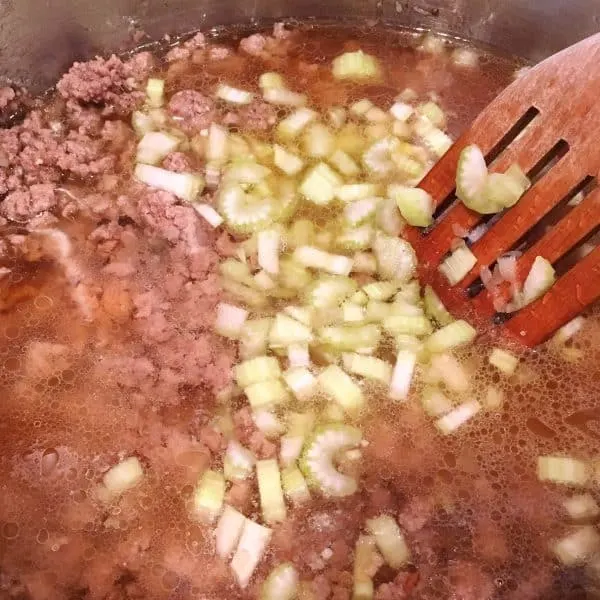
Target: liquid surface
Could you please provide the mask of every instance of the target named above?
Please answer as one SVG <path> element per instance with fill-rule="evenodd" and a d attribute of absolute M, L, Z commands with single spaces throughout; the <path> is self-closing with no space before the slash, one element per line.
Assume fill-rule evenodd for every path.
<path fill-rule="evenodd" d="M 212 426 L 221 409 L 215 395 L 227 383 L 236 348 L 211 333 L 215 307 L 221 295 L 215 273 L 217 259 L 227 253 L 227 241 L 202 224 L 195 232 L 161 230 L 160 219 L 131 208 L 140 190 L 129 182 L 133 138 L 128 117 L 110 116 L 116 128 L 109 137 L 120 168 L 88 180 L 73 172 L 59 183 L 63 215 L 46 227 L 65 231 L 72 247 L 67 251 L 49 233 L 29 233 L 22 223 L 9 222 L 3 227 L 5 275 L 0 283 L 0 597 L 29 599 L 122 598 L 240 599 L 258 597 L 257 583 L 239 591 L 225 563 L 214 556 L 212 529 L 189 519 L 189 503 L 199 476 L 208 466 L 220 467 L 226 441 Z M 486 364 L 489 348 L 476 344 L 457 355 L 472 374 L 471 398 L 481 398 L 491 383 L 504 392 L 502 407 L 485 411 L 455 436 L 443 437 L 421 410 L 418 387 L 407 403 L 394 405 L 375 393 L 361 425 L 365 440 L 359 493 L 339 501 L 315 499 L 305 508 L 290 510 L 287 521 L 276 528 L 270 548 L 255 577 L 260 582 L 274 564 L 291 559 L 320 600 L 350 598 L 354 544 L 366 518 L 388 511 L 404 528 L 413 558 L 403 586 L 384 587 L 398 576 L 384 566 L 375 576 L 376 598 L 529 599 L 585 599 L 582 572 L 562 569 L 548 551 L 549 542 L 569 531 L 561 502 L 570 495 L 569 489 L 539 485 L 536 476 L 537 456 L 550 453 L 594 459 L 600 437 L 600 372 L 596 344 L 599 322 L 594 314 L 569 346 L 569 359 L 551 347 L 522 353 L 517 373 L 509 379 Z M 416 52 L 414 35 L 367 27 L 361 29 L 305 27 L 291 39 L 285 53 L 267 59 L 232 53 L 223 59 L 209 60 L 196 54 L 153 70 L 167 78 L 167 92 L 210 89 L 221 80 L 238 87 L 252 87 L 264 70 L 277 70 L 322 108 L 367 97 L 383 107 L 408 86 L 424 98 L 433 92 L 450 117 L 449 130 L 454 137 L 512 78 L 517 62 L 482 52 L 474 70 L 454 66 L 447 56 Z M 335 55 L 358 48 L 379 57 L 387 78 L 374 86 L 343 85 L 313 74 L 328 68 Z M 125 456 L 137 455 L 145 470 L 144 482 L 108 506 L 97 499 L 97 488 L 106 470 Z M 232 486 L 227 499 L 251 518 L 260 516 L 254 483 Z M 64 103 L 58 100 L 44 112 L 48 121 L 64 119 Z M 245 430 L 244 404 L 241 399 L 233 423 Z M 212 40 L 220 48 L 236 48 L 237 39 Z M 259 452 L 270 453 L 266 440 Z"/>

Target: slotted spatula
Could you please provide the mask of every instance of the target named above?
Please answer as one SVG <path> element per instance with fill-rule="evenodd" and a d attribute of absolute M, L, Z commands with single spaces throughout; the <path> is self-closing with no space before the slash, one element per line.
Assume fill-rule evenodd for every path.
<path fill-rule="evenodd" d="M 492 267 L 499 256 L 523 242 L 537 223 L 553 209 L 560 210 L 579 192 L 586 194 L 584 199 L 524 251 L 517 261 L 517 282 L 522 285 L 536 256 L 542 256 L 554 264 L 600 226 L 600 189 L 596 189 L 596 178 L 600 172 L 600 34 L 596 34 L 543 61 L 519 77 L 486 108 L 424 179 L 419 186 L 430 193 L 442 214 L 433 227 L 425 231 L 413 229 L 407 234 L 420 259 L 423 280 L 428 281 L 453 313 L 471 319 L 492 321 L 527 345 L 533 346 L 543 341 L 600 296 L 600 247 L 595 249 L 560 276 L 551 289 L 537 301 L 508 316 L 496 314 L 490 293 L 477 283 L 482 267 Z M 516 161 L 534 183 L 519 202 L 500 216 L 471 248 L 478 262 L 462 281 L 451 287 L 437 269 L 456 241 L 458 231 L 472 230 L 484 217 L 469 209 L 454 197 L 457 163 L 462 149 L 471 143 L 480 147 L 492 172 L 503 172 Z"/>

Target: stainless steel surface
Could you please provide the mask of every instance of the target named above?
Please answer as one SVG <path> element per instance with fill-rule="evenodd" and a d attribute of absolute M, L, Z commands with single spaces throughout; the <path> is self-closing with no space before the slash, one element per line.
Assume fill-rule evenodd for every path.
<path fill-rule="evenodd" d="M 595 0 L 294 0 L 124 0 L 2 0 L 0 4 L 0 74 L 9 79 L 27 85 L 37 92 L 48 88 L 74 60 L 88 58 L 93 54 L 125 50 L 135 45 L 132 33 L 136 28 L 155 38 L 167 33 L 180 34 L 195 29 L 204 29 L 221 24 L 290 17 L 339 17 L 381 20 L 391 24 L 432 29 L 496 46 L 503 51 L 536 61 L 599 30 L 600 26 L 600 2 Z"/>

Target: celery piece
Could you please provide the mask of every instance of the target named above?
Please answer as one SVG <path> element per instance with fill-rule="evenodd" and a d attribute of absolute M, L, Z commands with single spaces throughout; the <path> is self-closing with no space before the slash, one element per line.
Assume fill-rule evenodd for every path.
<path fill-rule="evenodd" d="M 253 409 L 257 409 L 267 407 L 287 401 L 289 396 L 281 381 L 276 379 L 255 383 L 245 388 L 245 392 L 249 402 Z"/>
<path fill-rule="evenodd" d="M 243 362 L 234 367 L 234 376 L 238 385 L 243 388 L 256 383 L 273 379 L 278 379 L 281 375 L 281 370 L 278 362 L 276 358 L 265 356 L 259 356 Z"/>
<path fill-rule="evenodd" d="M 347 413 L 353 416 L 357 415 L 364 406 L 365 400 L 361 388 L 341 368 L 336 365 L 331 365 L 320 373 L 317 379 L 320 389 L 329 397 L 342 406 Z"/>
<path fill-rule="evenodd" d="M 321 162 L 311 169 L 304 178 L 299 188 L 300 193 L 308 200 L 317 205 L 326 205 L 332 202 L 335 197 L 336 191 L 343 183 L 342 178 L 330 167 L 325 163 Z"/>
<path fill-rule="evenodd" d="M 267 524 L 272 524 L 284 521 L 287 513 L 284 501 L 281 479 L 279 468 L 276 460 L 272 459 L 265 459 L 256 462 L 256 468 L 260 500 L 263 518 Z"/>
<path fill-rule="evenodd" d="M 476 337 L 477 333 L 475 329 L 464 320 L 456 320 L 436 331 L 430 336 L 426 343 L 427 348 L 431 353 L 441 352 L 470 343 Z"/>
<path fill-rule="evenodd" d="M 194 493 L 193 502 L 193 512 L 196 517 L 207 523 L 213 523 L 221 512 L 223 505 L 225 490 L 225 479 L 222 473 L 211 470 L 207 470 L 202 476 Z"/>
<path fill-rule="evenodd" d="M 347 52 L 335 58 L 333 62 L 333 74 L 334 78 L 342 80 L 348 79 L 361 81 L 367 79 L 377 79 L 381 74 L 381 70 L 378 62 L 375 57 L 365 53 L 361 49 L 353 52 Z"/>
<path fill-rule="evenodd" d="M 378 548 L 387 564 L 394 569 L 398 569 L 410 560 L 410 552 L 403 535 L 396 521 L 390 515 L 381 515 L 381 516 L 367 520 L 366 525 L 367 529 L 374 537 Z"/>

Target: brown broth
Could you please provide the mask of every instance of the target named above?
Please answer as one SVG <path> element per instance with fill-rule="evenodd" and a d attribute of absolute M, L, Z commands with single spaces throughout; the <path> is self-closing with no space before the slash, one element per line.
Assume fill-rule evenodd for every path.
<path fill-rule="evenodd" d="M 99 374 L 95 368 L 107 355 L 136 355 L 143 344 L 126 311 L 123 317 L 85 323 L 74 306 L 61 269 L 50 262 L 5 261 L 13 272 L 0 282 L 0 546 L 0 598 L 152 598 L 211 599 L 257 598 L 255 587 L 239 592 L 223 563 L 212 556 L 211 531 L 189 520 L 186 503 L 207 460 L 200 447 L 190 449 L 189 436 L 200 436 L 214 409 L 214 397 L 203 388 L 184 388 L 172 402 L 153 406 L 141 392 L 121 387 L 118 373 Z M 455 436 L 442 437 L 418 406 L 418 388 L 408 404 L 392 405 L 375 389 L 362 427 L 369 445 L 365 448 L 360 492 L 342 501 L 314 500 L 306 509 L 290 511 L 289 521 L 277 528 L 267 559 L 260 567 L 258 581 L 277 561 L 294 559 L 304 580 L 318 578 L 315 564 L 336 572 L 338 585 L 345 589 L 352 572 L 352 548 L 365 519 L 385 511 L 403 515 L 414 498 L 427 499 L 436 505 L 428 525 L 408 536 L 420 582 L 418 599 L 448 598 L 455 583 L 447 568 L 458 561 L 474 562 L 494 579 L 495 598 L 584 599 L 580 572 L 563 573 L 548 555 L 548 542 L 568 531 L 561 504 L 569 491 L 536 482 L 536 459 L 539 454 L 558 453 L 593 459 L 600 436 L 600 372 L 597 347 L 598 318 L 595 312 L 573 346 L 582 350 L 583 357 L 572 364 L 549 348 L 518 352 L 522 361 L 514 378 L 502 378 L 485 364 L 489 349 L 477 343 L 460 355 L 475 380 L 469 397 L 481 398 L 490 382 L 504 390 L 502 409 L 481 414 Z M 354 29 L 306 25 L 290 56 L 271 65 L 323 107 L 367 97 L 383 106 L 407 86 L 424 96 L 434 92 L 450 116 L 450 131 L 454 136 L 511 80 L 518 61 L 482 51 L 479 70 L 455 68 L 444 56 L 424 56 L 414 49 L 415 34 L 379 28 Z M 234 56 L 226 60 L 166 69 L 169 90 L 204 88 L 226 77 L 229 84 L 253 88 L 264 64 Z M 330 60 L 340 52 L 359 47 L 380 57 L 387 80 L 369 88 L 334 83 L 328 73 Z M 147 468 L 145 481 L 108 510 L 95 500 L 94 493 L 104 471 L 124 455 L 136 454 Z M 27 371 L 27 348 L 36 340 L 67 346 L 73 351 L 67 368 L 44 378 Z M 75 254 L 102 282 L 101 263 L 84 241 L 97 222 L 60 223 L 77 240 Z M 159 286 L 162 254 L 149 243 L 142 247 L 145 268 L 134 276 L 134 286 Z M 396 575 L 381 569 L 375 584 L 385 583 Z M 522 587 L 529 581 L 543 593 L 527 596 Z M 235 32 L 224 32 L 223 44 L 235 42 Z M 323 77 L 313 77 L 308 66 L 315 64 Z M 248 516 L 260 514 L 256 498 Z M 320 558 L 326 547 L 333 551 L 330 560 Z"/>

